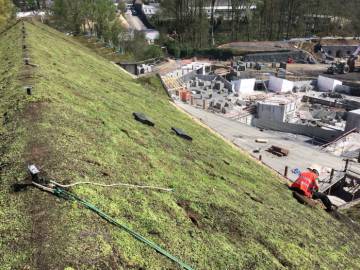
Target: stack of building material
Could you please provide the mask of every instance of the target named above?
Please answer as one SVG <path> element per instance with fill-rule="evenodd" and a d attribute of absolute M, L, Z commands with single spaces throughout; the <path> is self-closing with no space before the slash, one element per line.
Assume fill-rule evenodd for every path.
<path fill-rule="evenodd" d="M 281 147 L 275 146 L 274 145 L 270 147 L 267 151 L 271 153 L 280 157 L 288 156 L 288 155 L 290 151 L 287 149 Z"/>
<path fill-rule="evenodd" d="M 191 96 L 190 92 L 189 92 L 186 90 L 180 90 L 179 93 L 180 100 L 184 102 L 188 102 L 190 100 Z"/>

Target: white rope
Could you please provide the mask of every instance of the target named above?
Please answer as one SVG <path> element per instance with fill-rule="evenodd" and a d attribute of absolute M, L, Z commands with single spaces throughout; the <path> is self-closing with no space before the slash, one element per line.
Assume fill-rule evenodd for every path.
<path fill-rule="evenodd" d="M 70 184 L 64 185 L 51 180 L 50 182 L 58 186 L 63 188 L 67 188 L 72 187 L 78 185 L 92 185 L 104 187 L 111 187 L 124 186 L 130 188 L 150 189 L 166 191 L 167 192 L 172 192 L 173 190 L 174 189 L 158 187 L 154 186 L 150 186 L 136 185 L 123 183 L 105 184 L 90 182 L 78 182 Z"/>
<path fill-rule="evenodd" d="M 32 184 L 41 189 L 51 193 L 55 193 L 54 192 L 53 188 L 50 188 L 39 184 L 35 182 L 32 182 Z"/>

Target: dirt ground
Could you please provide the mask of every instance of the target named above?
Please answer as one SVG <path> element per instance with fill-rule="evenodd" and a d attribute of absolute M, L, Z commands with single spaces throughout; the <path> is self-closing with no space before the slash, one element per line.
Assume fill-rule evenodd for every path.
<path fill-rule="evenodd" d="M 331 77 L 342 81 L 346 83 L 348 83 L 360 86 L 360 72 L 356 72 L 344 74 L 339 74 L 333 75 L 327 74 L 325 73 L 329 65 L 325 64 L 288 64 L 287 67 L 287 71 L 288 71 L 294 74 L 294 76 L 306 78 L 310 79 L 318 77 L 319 75 L 323 75 L 327 77 Z"/>
<path fill-rule="evenodd" d="M 295 48 L 287 42 L 277 41 L 259 41 L 257 42 L 234 42 L 226 44 L 219 46 L 219 48 L 228 49 L 233 49 L 238 51 L 249 52 L 279 51 L 286 50 L 292 50 Z"/>

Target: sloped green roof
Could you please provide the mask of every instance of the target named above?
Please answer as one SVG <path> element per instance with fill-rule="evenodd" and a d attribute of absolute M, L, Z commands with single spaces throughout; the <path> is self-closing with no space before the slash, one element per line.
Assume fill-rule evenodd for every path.
<path fill-rule="evenodd" d="M 93 213 L 73 202 L 68 202 L 33 188 L 17 193 L 11 193 L 10 184 L 23 181 L 27 177 L 26 166 L 30 163 L 36 163 L 47 176 L 59 182 L 93 181 L 107 184 L 117 182 L 152 185 L 175 188 L 173 193 L 134 189 L 81 186 L 71 189 L 75 194 L 91 202 L 110 215 L 158 244 L 196 269 L 360 269 L 360 237 L 323 211 L 298 204 L 286 187 L 276 175 L 201 126 L 171 105 L 157 78 L 133 80 L 115 66 L 68 37 L 42 24 L 25 23 L 27 33 L 26 42 L 31 63 L 38 66 L 27 67 L 23 65 L 21 22 L 0 37 L 0 113 L 8 120 L 1 125 L 0 134 L 1 167 L 0 200 L 0 269 L 101 269 L 178 269 L 174 264 L 125 233 L 102 220 Z M 132 112 L 143 112 L 155 122 L 155 127 L 150 127 L 133 120 Z M 194 139 L 190 142 L 176 136 L 170 129 L 173 125 L 184 130 Z M 26 95 L 23 85 L 33 85 L 33 96 Z"/>

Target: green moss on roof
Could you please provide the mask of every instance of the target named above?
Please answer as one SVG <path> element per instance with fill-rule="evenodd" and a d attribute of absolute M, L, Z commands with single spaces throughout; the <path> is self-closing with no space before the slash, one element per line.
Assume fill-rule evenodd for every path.
<path fill-rule="evenodd" d="M 0 235 L 0 269 L 177 269 L 177 266 L 122 231 L 108 224 L 86 209 L 72 202 L 67 202 L 35 189 L 15 194 L 11 192 L 10 185 L 26 178 L 26 164 L 35 162 L 50 177 L 60 182 L 91 181 L 105 183 L 121 182 L 171 187 L 175 189 L 173 193 L 121 188 L 109 189 L 92 186 L 79 186 L 72 191 L 171 252 L 197 269 L 360 269 L 360 237 L 349 228 L 322 211 L 298 204 L 277 176 L 202 127 L 171 105 L 158 80 L 153 78 L 136 81 L 122 73 L 120 69 L 68 37 L 44 25 L 26 23 L 30 61 L 39 66 L 23 71 L 20 23 L 0 37 L 0 114 L 8 113 L 9 121 L 1 127 Z M 156 127 L 149 127 L 135 121 L 132 115 L 135 111 L 144 113 L 155 121 Z M 173 126 L 181 128 L 194 138 L 193 142 L 184 141 L 169 130 Z M 23 84 L 33 84 L 33 96 L 27 96 L 22 88 Z"/>

